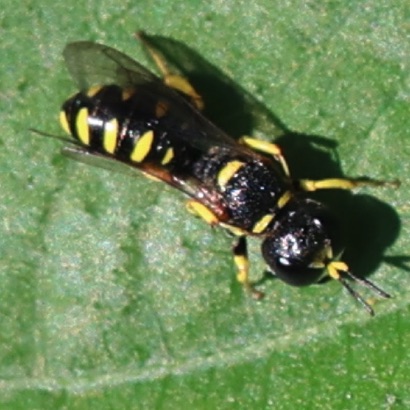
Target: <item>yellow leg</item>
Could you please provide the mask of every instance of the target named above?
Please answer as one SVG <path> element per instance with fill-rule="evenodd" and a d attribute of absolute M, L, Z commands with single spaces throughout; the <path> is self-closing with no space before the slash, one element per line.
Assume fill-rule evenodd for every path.
<path fill-rule="evenodd" d="M 384 181 L 365 179 L 355 179 L 333 178 L 319 180 L 315 181 L 315 180 L 302 179 L 298 181 L 299 185 L 302 190 L 309 191 L 314 191 L 324 189 L 344 189 L 348 190 L 353 189 L 364 186 L 376 186 L 376 187 L 389 185 L 394 187 L 398 187 L 400 185 L 399 181 Z"/>
<path fill-rule="evenodd" d="M 239 283 L 241 283 L 245 290 L 251 294 L 254 298 L 259 300 L 263 298 L 264 294 L 253 287 L 249 280 L 249 262 L 247 250 L 247 245 L 245 236 L 241 236 L 236 243 L 233 248 L 234 260 L 237 270 L 237 279 Z"/>
<path fill-rule="evenodd" d="M 192 103 L 197 109 L 202 110 L 204 107 L 203 99 L 196 91 L 190 83 L 185 77 L 175 74 L 171 73 L 163 57 L 154 48 L 150 43 L 149 37 L 143 32 L 138 32 L 136 35 L 138 40 L 144 45 L 152 59 L 157 66 L 163 77 L 163 81 L 167 86 L 176 90 L 189 97 Z"/>
<path fill-rule="evenodd" d="M 195 200 L 188 200 L 186 204 L 186 207 L 189 212 L 201 218 L 206 222 L 212 226 L 219 224 L 219 220 L 215 214 L 208 208 L 200 202 Z"/>
<path fill-rule="evenodd" d="M 286 161 L 282 153 L 281 148 L 277 145 L 266 141 L 251 137 L 243 136 L 239 141 L 239 142 L 248 146 L 254 150 L 262 152 L 262 153 L 270 155 L 280 162 L 286 176 L 290 176 L 289 169 Z"/>

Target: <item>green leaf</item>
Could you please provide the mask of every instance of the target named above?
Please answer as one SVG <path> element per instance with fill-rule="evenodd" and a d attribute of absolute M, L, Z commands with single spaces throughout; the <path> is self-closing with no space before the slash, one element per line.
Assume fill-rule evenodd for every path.
<path fill-rule="evenodd" d="M 407 1 L 341 2 L 256 1 L 252 2 L 112 2 L 13 2 L 5 0 L 0 18 L 2 33 L 0 168 L 1 251 L 0 270 L 0 409 L 26 409 L 87 408 L 196 409 L 263 408 L 404 409 L 410 407 L 409 313 L 409 158 L 410 152 L 408 6 Z M 75 90 L 60 55 L 67 41 L 96 40 L 117 48 L 147 65 L 148 59 L 132 36 L 138 28 L 188 46 L 194 63 L 206 71 L 206 80 L 222 79 L 235 97 L 203 83 L 204 91 L 218 102 L 218 94 L 227 103 L 210 106 L 208 114 L 232 134 L 250 132 L 268 139 L 279 137 L 295 176 L 314 177 L 345 175 L 401 180 L 402 188 L 364 189 L 354 196 L 331 193 L 349 229 L 345 258 L 356 273 L 367 275 L 395 297 L 375 304 L 376 316 L 372 319 L 351 300 L 337 282 L 300 289 L 272 280 L 262 285 L 267 297 L 260 304 L 247 297 L 235 280 L 230 251 L 230 240 L 221 230 L 212 230 L 185 212 L 182 195 L 162 185 L 77 163 L 60 155 L 60 142 L 28 132 L 30 126 L 61 136 L 57 120 L 60 103 Z M 251 243 L 252 276 L 257 279 L 264 270 L 257 240 Z"/>

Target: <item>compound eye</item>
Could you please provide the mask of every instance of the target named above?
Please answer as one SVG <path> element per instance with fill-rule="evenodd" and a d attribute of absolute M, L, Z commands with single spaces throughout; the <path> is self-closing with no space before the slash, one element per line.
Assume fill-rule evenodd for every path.
<path fill-rule="evenodd" d="M 311 258 L 302 258 L 304 257 L 296 258 L 294 254 L 287 257 L 280 254 L 281 249 L 279 248 L 276 239 L 267 237 L 262 244 L 262 254 L 271 271 L 280 279 L 289 285 L 298 286 L 307 286 L 317 282 L 324 274 L 325 264 L 317 264 L 312 267 Z"/>

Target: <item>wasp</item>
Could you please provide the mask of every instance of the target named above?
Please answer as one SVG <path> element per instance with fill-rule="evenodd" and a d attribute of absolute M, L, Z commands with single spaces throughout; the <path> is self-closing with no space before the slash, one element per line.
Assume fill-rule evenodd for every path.
<path fill-rule="evenodd" d="M 365 181 L 357 179 L 333 178 L 319 180 L 293 179 L 279 145 L 248 136 L 235 141 L 201 114 L 204 106 L 203 99 L 185 77 L 171 72 L 162 56 L 150 45 L 148 37 L 142 32 L 138 36 L 161 72 L 162 78 L 156 76 L 133 59 L 117 50 L 101 44 L 85 41 L 71 43 L 66 46 L 63 53 L 68 70 L 80 90 L 62 105 L 60 120 L 62 127 L 72 138 L 64 151 L 67 155 L 86 162 L 91 158 L 122 163 L 156 180 L 160 180 L 184 193 L 187 198 L 187 209 L 213 227 L 219 226 L 234 235 L 233 257 L 238 281 L 257 299 L 264 295 L 250 282 L 247 249 L 247 236 L 261 239 L 261 253 L 270 271 L 285 283 L 295 286 L 306 286 L 317 282 L 327 276 L 340 282 L 344 287 L 370 314 L 374 314 L 372 307 L 348 282 L 353 281 L 370 289 L 386 299 L 391 296 L 368 280 L 354 275 L 346 263 L 339 259 L 342 250 L 337 220 L 325 205 L 309 197 L 309 192 L 325 189 L 353 189 L 365 184 L 382 185 L 381 181 Z"/>

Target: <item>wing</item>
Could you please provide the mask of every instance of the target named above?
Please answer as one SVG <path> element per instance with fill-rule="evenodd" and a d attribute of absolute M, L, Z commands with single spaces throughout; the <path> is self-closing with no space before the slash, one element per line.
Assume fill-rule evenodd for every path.
<path fill-rule="evenodd" d="M 161 79 L 149 71 L 136 61 L 124 54 L 110 47 L 97 43 L 84 41 L 71 43 L 66 46 L 63 53 L 68 70 L 80 89 L 85 90 L 93 86 L 115 84 L 125 88 L 139 88 L 150 98 L 163 101 L 170 107 L 169 114 L 172 118 L 172 124 L 183 124 L 193 131 L 189 133 L 178 133 L 177 135 L 187 143 L 205 152 L 212 148 L 220 147 L 227 148 L 242 155 L 258 156 L 255 152 L 239 144 L 207 119 L 180 94 L 173 89 L 165 85 Z"/>
<path fill-rule="evenodd" d="M 161 82 L 160 79 L 146 69 L 140 64 L 126 55 L 110 47 L 97 43 L 85 41 L 69 43 L 64 49 L 63 54 L 66 64 L 70 74 L 81 90 L 86 90 L 95 85 L 99 85 L 116 84 L 124 88 L 133 87 L 143 84 L 150 83 Z"/>
<path fill-rule="evenodd" d="M 211 199 L 211 193 L 204 188 L 201 187 L 201 183 L 193 178 L 181 178 L 173 174 L 161 167 L 155 166 L 155 164 L 131 164 L 120 161 L 112 155 L 96 152 L 76 140 L 65 137 L 47 133 L 33 128 L 28 129 L 35 134 L 54 139 L 66 144 L 61 151 L 64 156 L 82 163 L 88 165 L 115 172 L 132 177 L 140 176 L 141 173 L 154 180 L 159 180 L 181 191 L 190 197 L 201 200 L 205 197 L 204 202 L 209 202 Z"/>
<path fill-rule="evenodd" d="M 150 179 L 164 182 L 172 187 L 177 189 L 185 194 L 189 197 L 201 202 L 216 215 L 221 222 L 224 222 L 228 217 L 225 211 L 225 207 L 221 199 L 220 195 L 204 186 L 201 182 L 193 178 L 180 177 L 171 173 L 165 169 L 154 164 L 146 164 L 142 163 L 137 166 L 130 166 L 130 164 L 118 161 L 115 157 L 95 152 L 74 142 L 68 141 L 74 145 L 64 147 L 62 152 L 65 156 L 83 163 L 89 165 L 112 171 L 119 172 L 122 174 L 133 177 L 143 174 Z M 51 137 L 59 139 L 56 135 Z"/>

